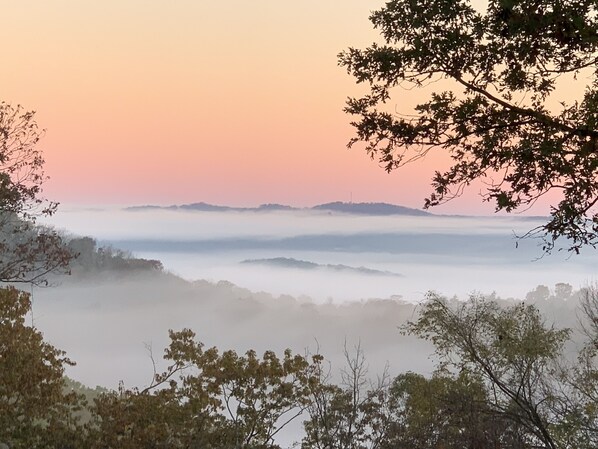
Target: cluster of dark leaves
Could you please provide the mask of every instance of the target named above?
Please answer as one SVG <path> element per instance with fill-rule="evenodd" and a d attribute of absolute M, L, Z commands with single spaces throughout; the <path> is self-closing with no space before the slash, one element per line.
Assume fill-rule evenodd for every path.
<path fill-rule="evenodd" d="M 358 117 L 354 123 L 356 134 L 348 146 L 364 141 L 366 151 L 389 171 L 426 155 L 433 149 L 446 150 L 454 162 L 447 171 L 437 171 L 432 180 L 433 192 L 426 200 L 425 207 L 435 206 L 461 194 L 464 187 L 479 179 L 486 184 L 484 199 L 495 203 L 496 210 L 514 211 L 528 208 L 549 191 L 560 190 L 560 201 L 552 207 L 550 220 L 536 232 L 545 238 L 545 251 L 553 250 L 557 239 L 565 237 L 565 248 L 577 252 L 585 245 L 595 245 L 598 241 L 598 217 L 595 206 L 598 201 L 598 129 L 598 85 L 596 67 L 598 59 L 598 5 L 591 0 L 490 0 L 485 11 L 477 10 L 470 1 L 438 0 L 392 0 L 370 17 L 374 27 L 379 29 L 386 44 L 374 44 L 365 50 L 349 49 L 339 55 L 340 64 L 361 83 L 369 83 L 370 93 L 361 98 L 349 98 L 345 111 Z M 384 104 L 397 95 L 395 87 L 404 90 L 421 89 L 438 80 L 445 90 L 428 93 L 428 100 L 417 105 L 413 111 L 390 112 Z M 580 100 L 558 103 L 566 93 L 566 84 L 579 83 L 581 79 L 588 80 Z"/>

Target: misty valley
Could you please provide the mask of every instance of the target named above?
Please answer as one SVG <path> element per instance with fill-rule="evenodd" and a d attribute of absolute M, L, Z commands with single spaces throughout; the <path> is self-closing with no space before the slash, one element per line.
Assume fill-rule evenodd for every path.
<path fill-rule="evenodd" d="M 457 295 L 464 297 L 471 292 L 496 293 L 503 297 L 521 298 L 537 285 L 553 285 L 562 281 L 579 288 L 592 283 L 597 256 L 589 249 L 576 257 L 565 251 L 545 256 L 537 239 L 519 238 L 542 221 L 542 217 L 476 217 L 431 215 L 418 216 L 403 212 L 380 216 L 378 211 L 363 213 L 317 209 L 279 210 L 213 211 L 164 208 L 85 210 L 63 208 L 50 222 L 57 227 L 79 235 L 92 235 L 98 243 L 129 251 L 137 257 L 160 260 L 167 271 L 188 280 L 226 281 L 255 292 L 261 291 L 276 295 L 306 296 L 316 303 L 358 301 L 374 298 L 400 297 L 409 302 L 419 302 L 431 289 L 447 296 Z"/>
<path fill-rule="evenodd" d="M 386 348 L 401 343 L 397 326 L 413 313 L 413 306 L 424 300 L 429 291 L 465 300 L 472 292 L 522 300 L 539 285 L 569 284 L 576 290 L 593 285 L 598 256 L 589 251 L 572 259 L 565 253 L 542 257 L 536 241 L 516 238 L 535 225 L 534 218 L 480 217 L 393 214 L 385 215 L 313 210 L 277 210 L 221 211 L 157 209 L 63 209 L 48 222 L 78 238 L 88 232 L 93 237 L 74 248 L 80 255 L 74 262 L 73 275 L 54 278 L 52 288 L 34 288 L 35 322 L 56 345 L 67 350 L 77 361 L 90 360 L 73 368 L 76 378 L 87 384 L 113 387 L 122 379 L 129 385 L 141 385 L 148 380 L 149 361 L 144 342 L 163 349 L 167 340 L 167 329 L 193 328 L 205 343 L 242 350 L 292 347 L 296 352 L 313 347 L 317 340 L 329 357 L 337 357 L 345 339 L 353 344 L 361 342 L 377 371 L 393 359 L 401 362 L 392 368 L 401 371 L 423 367 L 428 354 L 418 351 L 404 357 L 389 356 Z M 119 274 L 121 266 L 104 265 L 93 258 L 99 247 L 112 248 L 123 257 L 160 261 L 162 269 L 148 265 Z M 122 360 L 118 373 L 92 358 L 117 356 Z M 402 319 L 391 310 L 395 308 L 407 310 Z M 320 330 L 314 317 L 323 314 Z M 99 352 L 85 351 L 85 347 L 102 348 Z"/>
<path fill-rule="evenodd" d="M 0 110 L 0 449 L 598 449 L 598 0 L 527 0 L 225 1 L 147 2 L 128 0 L 54 2 L 2 2 L 0 35 L 3 39 Z"/>
<path fill-rule="evenodd" d="M 505 307 L 514 307 L 522 301 L 539 309 L 547 323 L 578 329 L 580 303 L 592 285 L 596 256 L 590 252 L 573 259 L 557 254 L 542 258 L 535 241 L 515 239 L 535 224 L 534 218 L 354 214 L 344 211 L 287 210 L 209 211 L 146 209 L 89 209 L 65 208 L 46 222 L 69 234 L 70 246 L 79 255 L 71 264 L 71 276 L 53 276 L 48 287 L 31 287 L 32 309 L 29 318 L 51 344 L 64 350 L 77 365 L 65 368 L 67 376 L 96 391 L 152 387 L 155 374 L 167 370 L 169 364 L 160 357 L 170 341 L 168 330 L 192 329 L 203 344 L 225 350 L 281 353 L 288 348 L 296 354 L 322 354 L 331 381 L 341 382 L 355 350 L 364 360 L 361 382 L 373 382 L 381 376 L 393 378 L 409 371 L 429 376 L 435 372 L 434 345 L 400 330 L 421 313 L 420 305 L 438 294 L 464 304 L 472 297 L 487 297 Z M 303 435 L 299 420 L 277 435 L 276 441 L 287 446 Z M 87 229 L 93 237 L 81 237 Z"/>

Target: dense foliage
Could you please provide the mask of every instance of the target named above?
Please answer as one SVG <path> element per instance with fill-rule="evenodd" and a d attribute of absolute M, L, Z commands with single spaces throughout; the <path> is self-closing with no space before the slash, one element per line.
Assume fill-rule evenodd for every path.
<path fill-rule="evenodd" d="M 192 331 L 170 332 L 171 343 L 165 352 L 165 359 L 171 363 L 166 372 L 156 375 L 154 383 L 141 391 L 124 389 L 99 396 L 93 407 L 94 421 L 90 424 L 92 447 L 140 448 L 145 447 L 190 448 L 249 448 L 276 447 L 275 436 L 289 423 L 299 416 L 309 403 L 310 393 L 317 381 L 315 374 L 320 358 L 316 356 L 311 364 L 305 357 L 285 351 L 282 359 L 269 350 L 260 357 L 252 350 L 241 356 L 232 350 L 220 354 L 216 348 L 204 349 L 203 344 L 196 342 Z"/>
<path fill-rule="evenodd" d="M 440 358 L 439 373 L 451 377 L 466 375 L 475 379 L 483 394 L 484 414 L 500 426 L 494 431 L 500 431 L 499 440 L 503 446 L 508 441 L 507 447 L 576 448 L 590 448 L 598 446 L 598 416 L 596 408 L 598 364 L 595 345 L 598 335 L 593 327 L 583 348 L 579 351 L 577 360 L 568 362 L 563 348 L 570 339 L 570 330 L 556 328 L 547 324 L 535 306 L 523 303 L 504 308 L 491 301 L 475 296 L 466 303 L 450 302 L 432 295 L 424 305 L 417 321 L 407 326 L 407 331 L 432 341 Z M 597 298 L 588 293 L 583 302 L 590 323 L 594 323 L 592 316 L 598 308 Z"/>
<path fill-rule="evenodd" d="M 67 391 L 64 375 L 65 367 L 73 364 L 63 352 L 44 341 L 41 333 L 24 322 L 31 305 L 29 295 L 13 288 L 0 288 L 0 441 L 15 449 L 68 447 L 77 440 L 77 422 L 76 413 L 80 406 L 80 397 L 75 393 Z"/>
<path fill-rule="evenodd" d="M 438 365 L 431 377 L 408 372 L 391 379 L 384 373 L 372 381 L 361 348 L 346 352 L 346 366 L 338 377 L 331 375 L 329 366 L 320 355 L 295 355 L 287 350 L 280 356 L 269 350 L 259 357 L 253 350 L 243 354 L 204 347 L 189 329 L 170 333 L 170 344 L 164 352 L 166 371 L 154 375 L 152 384 L 142 389 L 88 390 L 64 378 L 64 368 L 72 364 L 63 352 L 44 341 L 39 331 L 25 321 L 30 306 L 29 295 L 12 288 L 0 288 L 0 443 L 13 448 L 279 448 L 279 435 L 290 423 L 304 421 L 301 448 L 332 449 L 475 449 L 496 448 L 535 449 L 588 449 L 598 447 L 598 293 L 591 289 L 582 290 L 579 304 L 580 327 L 573 346 L 572 331 L 548 325 L 534 305 L 473 296 L 467 301 L 447 300 L 432 294 L 421 306 L 415 320 L 405 325 L 402 331 L 430 340 L 437 349 Z M 557 290 L 567 293 L 568 301 L 577 301 L 562 284 Z"/>

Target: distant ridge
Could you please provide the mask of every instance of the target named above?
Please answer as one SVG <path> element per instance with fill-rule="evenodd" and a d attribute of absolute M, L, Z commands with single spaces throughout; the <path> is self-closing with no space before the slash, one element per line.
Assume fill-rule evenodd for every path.
<path fill-rule="evenodd" d="M 331 202 L 312 207 L 313 210 L 323 210 L 347 213 L 365 215 L 402 215 L 425 216 L 432 215 L 432 214 L 421 210 L 387 203 L 355 203 Z"/>
<path fill-rule="evenodd" d="M 329 270 L 340 272 L 346 272 L 356 274 L 379 276 L 402 277 L 402 275 L 398 273 L 373 269 L 361 266 L 359 267 L 353 267 L 341 264 L 321 264 L 292 258 L 276 257 L 277 258 L 257 259 L 249 259 L 239 262 L 242 264 L 261 265 L 282 268 L 288 268 L 304 270 L 312 270 L 316 269 Z"/>
<path fill-rule="evenodd" d="M 213 205 L 207 203 L 201 202 L 197 202 L 199 203 L 194 203 L 177 206 L 170 206 L 170 208 L 176 208 L 186 210 L 209 211 L 227 211 L 236 210 L 236 208 L 232 208 L 227 206 Z"/>
<path fill-rule="evenodd" d="M 361 215 L 381 216 L 394 215 L 421 216 L 430 216 L 434 214 L 417 209 L 386 203 L 356 203 L 334 202 L 327 203 L 305 208 L 296 208 L 291 206 L 273 203 L 274 204 L 263 204 L 257 207 L 235 207 L 216 205 L 203 202 L 192 203 L 180 205 L 162 206 L 148 205 L 128 207 L 124 209 L 128 211 L 153 210 L 187 210 L 209 212 L 259 212 L 282 211 L 327 211 L 333 213 L 339 213 Z"/>

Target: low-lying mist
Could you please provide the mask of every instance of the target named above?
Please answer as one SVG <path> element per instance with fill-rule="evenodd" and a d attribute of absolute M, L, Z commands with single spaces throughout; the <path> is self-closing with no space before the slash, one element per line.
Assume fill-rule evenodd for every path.
<path fill-rule="evenodd" d="M 265 293 L 254 293 L 225 282 L 214 284 L 204 281 L 191 283 L 167 274 L 138 273 L 124 276 L 108 275 L 65 279 L 58 287 L 34 289 L 33 321 L 51 342 L 68 353 L 78 365 L 68 371 L 68 375 L 90 386 L 100 385 L 115 388 L 122 379 L 127 386 L 146 386 L 151 380 L 153 369 L 147 346 L 151 347 L 159 368 L 166 368 L 159 360 L 168 342 L 167 329 L 192 328 L 206 345 L 243 352 L 252 348 L 260 352 L 270 349 L 280 352 L 286 348 L 302 353 L 308 350 L 313 353 L 319 351 L 337 367 L 342 365 L 343 345 L 350 349 L 359 343 L 366 353 L 373 373 L 381 372 L 388 360 L 394 373 L 405 370 L 428 371 L 432 368 L 427 356 L 432 352 L 427 345 L 412 338 L 401 336 L 397 327 L 413 316 L 414 305 L 387 300 L 343 304 L 318 304 L 288 296 L 275 297 Z"/>
<path fill-rule="evenodd" d="M 344 348 L 360 344 L 367 357 L 372 375 L 380 374 L 388 362 L 391 374 L 407 371 L 430 372 L 432 348 L 428 344 L 401 334 L 399 327 L 416 314 L 418 304 L 429 290 L 464 297 L 474 291 L 521 298 L 537 285 L 567 282 L 577 289 L 592 282 L 596 257 L 590 254 L 568 258 L 558 254 L 532 261 L 542 255 L 534 240 L 522 240 L 516 249 L 513 233 L 521 234 L 539 223 L 533 219 L 448 217 L 361 216 L 294 211 L 256 213 L 98 210 L 64 210 L 51 219 L 53 224 L 74 234 L 93 236 L 100 243 L 131 251 L 134 256 L 162 260 L 165 271 L 150 269 L 127 272 L 94 269 L 55 279 L 55 287 L 33 289 L 33 320 L 49 341 L 66 352 L 78 364 L 66 374 L 90 386 L 100 385 L 115 389 L 121 379 L 128 386 L 147 386 L 153 375 L 151 352 L 159 370 L 164 368 L 161 355 L 168 342 L 168 329 L 192 328 L 206 345 L 243 352 L 249 349 L 322 353 L 337 371 L 343 364 Z M 548 308 L 548 317 L 566 325 L 575 325 L 574 305 L 561 301 L 554 308 L 551 301 L 542 301 Z M 271 262 L 249 264 L 247 260 Z"/>
<path fill-rule="evenodd" d="M 569 283 L 577 287 L 593 282 L 597 256 L 589 251 L 573 258 L 565 252 L 544 257 L 538 240 L 515 238 L 542 223 L 542 219 L 526 217 L 392 216 L 368 216 L 308 210 L 252 212 L 208 212 L 154 209 L 130 211 L 111 209 L 67 210 L 52 216 L 52 224 L 79 235 L 90 235 L 102 242 L 130 252 L 137 257 L 161 260 L 167 270 L 189 280 L 229 281 L 254 291 L 263 291 L 278 295 L 308 296 L 318 303 L 352 301 L 373 298 L 400 296 L 409 301 L 420 301 L 428 290 L 435 290 L 447 295 L 465 295 L 472 291 L 495 292 L 502 296 L 521 296 L 539 284 Z M 342 270 L 304 269 L 298 266 L 249 265 L 241 263 L 247 259 L 293 259 L 322 266 L 339 265 L 365 269 L 351 273 Z M 372 276 L 367 270 L 397 273 L 397 277 Z"/>

